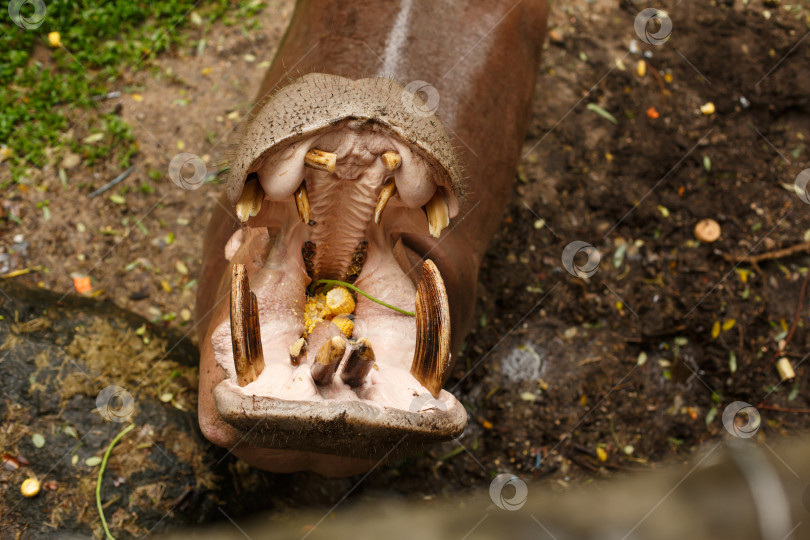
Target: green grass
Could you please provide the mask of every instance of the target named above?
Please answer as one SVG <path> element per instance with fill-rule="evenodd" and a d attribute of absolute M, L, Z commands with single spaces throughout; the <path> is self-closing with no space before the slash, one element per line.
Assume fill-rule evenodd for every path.
<path fill-rule="evenodd" d="M 38 28 L 22 29 L 5 13 L 0 14 L 0 147 L 8 146 L 12 182 L 23 178 L 27 169 L 40 167 L 66 150 L 78 153 L 88 167 L 103 159 L 118 159 L 122 168 L 127 167 L 137 148 L 131 129 L 117 114 L 101 112 L 93 98 L 115 90 L 128 91 L 115 85 L 119 75 L 126 71 L 147 68 L 154 57 L 172 47 L 188 46 L 190 51 L 205 46 L 204 32 L 214 20 L 223 19 L 226 24 L 256 25 L 253 16 L 264 7 L 261 1 L 243 3 L 226 0 L 204 0 L 194 9 L 194 0 L 47 0 L 45 18 Z M 180 29 L 191 24 L 202 27 L 204 31 L 193 34 L 198 38 L 190 42 Z M 60 32 L 62 47 L 53 48 L 48 43 L 49 32 Z M 34 13 L 33 3 L 27 1 L 20 14 L 30 19 Z M 100 140 L 84 140 L 94 134 L 100 134 Z M 73 137 L 65 135 L 74 124 Z"/>

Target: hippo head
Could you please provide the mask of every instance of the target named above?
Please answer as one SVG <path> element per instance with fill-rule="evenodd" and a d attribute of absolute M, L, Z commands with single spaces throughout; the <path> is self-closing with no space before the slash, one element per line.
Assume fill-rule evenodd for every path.
<path fill-rule="evenodd" d="M 461 435 L 467 419 L 463 406 L 441 386 L 451 370 L 450 310 L 443 276 L 431 258 L 440 257 L 441 233 L 458 212 L 463 195 L 460 165 L 442 125 L 417 97 L 388 78 L 354 80 L 332 75 L 310 74 L 297 79 L 258 104 L 241 137 L 226 187 L 232 215 L 221 212 L 210 224 L 207 259 L 202 277 L 217 294 L 218 302 L 206 300 L 201 347 L 200 425 L 207 438 L 256 466 L 275 471 L 310 469 L 334 476 L 368 470 L 378 461 Z"/>

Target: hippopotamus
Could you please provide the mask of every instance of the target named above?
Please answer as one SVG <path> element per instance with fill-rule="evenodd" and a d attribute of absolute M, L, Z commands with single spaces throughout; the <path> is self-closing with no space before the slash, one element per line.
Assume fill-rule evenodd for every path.
<path fill-rule="evenodd" d="M 443 388 L 473 317 L 479 266 L 505 207 L 530 116 L 531 101 L 546 28 L 547 2 L 488 0 L 474 3 L 407 0 L 334 2 L 303 0 L 296 5 L 289 28 L 262 83 L 255 104 L 237 137 L 227 184 L 207 228 L 196 310 L 200 331 L 199 423 L 206 437 L 256 467 L 277 472 L 312 470 L 332 477 L 360 473 L 385 460 L 462 434 L 468 416 L 455 396 Z"/>

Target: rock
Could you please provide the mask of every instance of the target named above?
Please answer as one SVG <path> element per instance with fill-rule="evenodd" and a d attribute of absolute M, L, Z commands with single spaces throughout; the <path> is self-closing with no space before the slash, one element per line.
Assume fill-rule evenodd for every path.
<path fill-rule="evenodd" d="M 71 169 L 79 165 L 81 161 L 81 157 L 76 154 L 71 152 L 67 152 L 62 158 L 60 166 L 65 169 Z"/>
<path fill-rule="evenodd" d="M 560 47 L 564 47 L 565 44 L 563 34 L 561 30 L 557 28 L 555 28 L 548 31 L 548 38 L 551 43 Z"/>
<path fill-rule="evenodd" d="M 721 227 L 714 219 L 704 219 L 696 224 L 694 230 L 695 237 L 700 241 L 704 243 L 711 243 L 719 239 L 721 232 Z"/>

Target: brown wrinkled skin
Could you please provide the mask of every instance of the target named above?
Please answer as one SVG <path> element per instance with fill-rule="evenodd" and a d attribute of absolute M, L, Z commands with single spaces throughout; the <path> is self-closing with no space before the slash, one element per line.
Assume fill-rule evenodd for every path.
<path fill-rule="evenodd" d="M 451 307 L 452 351 L 455 357 L 471 323 L 479 265 L 506 205 L 530 114 L 531 100 L 545 32 L 547 0 L 457 2 L 428 0 L 414 0 L 402 47 L 396 53 L 395 73 L 384 72 L 387 43 L 394 26 L 404 0 L 376 1 L 347 1 L 305 0 L 298 3 L 275 60 L 265 76 L 256 103 L 297 77 L 309 73 L 328 73 L 355 79 L 385 75 L 403 86 L 417 79 L 431 84 L 439 93 L 440 101 L 435 114 L 445 126 L 463 168 L 467 194 L 463 207 L 440 238 L 408 236 L 407 242 L 417 253 L 429 252 L 445 282 Z M 218 418 L 212 391 L 225 375 L 215 364 L 208 339 L 215 305 L 227 292 L 227 283 L 221 279 L 228 266 L 223 253 L 224 245 L 238 226 L 220 205 L 216 206 L 206 236 L 197 303 L 201 348 L 200 420 L 203 431 L 213 442 L 230 448 L 239 441 L 238 432 Z M 239 449 L 234 453 L 260 467 L 272 460 L 274 471 L 308 468 L 334 475 L 368 470 L 373 463 L 305 452 L 279 452 L 271 458 L 267 449 Z M 222 206 L 231 207 L 223 195 Z"/>

